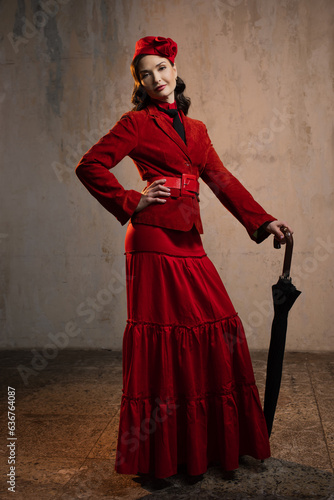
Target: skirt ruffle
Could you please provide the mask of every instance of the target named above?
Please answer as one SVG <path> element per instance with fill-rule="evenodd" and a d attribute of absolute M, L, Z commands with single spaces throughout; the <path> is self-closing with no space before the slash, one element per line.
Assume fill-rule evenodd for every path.
<path fill-rule="evenodd" d="M 239 455 L 250 455 L 261 460 L 270 456 L 269 441 L 264 417 L 255 381 L 244 329 L 215 268 L 204 252 L 199 234 L 195 230 L 185 233 L 139 225 L 129 226 L 126 243 L 128 319 L 123 338 L 123 385 L 115 470 L 123 474 L 152 473 L 161 479 L 176 474 L 178 464 L 186 464 L 188 473 L 192 475 L 203 474 L 211 462 L 220 462 L 223 469 L 232 470 L 238 468 Z M 154 239 L 147 249 L 147 235 Z"/>

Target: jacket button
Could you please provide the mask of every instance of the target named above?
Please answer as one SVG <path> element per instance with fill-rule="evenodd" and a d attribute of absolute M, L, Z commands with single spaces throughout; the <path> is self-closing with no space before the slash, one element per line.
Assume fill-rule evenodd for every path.
<path fill-rule="evenodd" d="M 190 164 L 189 163 L 185 163 L 186 166 L 190 166 Z"/>

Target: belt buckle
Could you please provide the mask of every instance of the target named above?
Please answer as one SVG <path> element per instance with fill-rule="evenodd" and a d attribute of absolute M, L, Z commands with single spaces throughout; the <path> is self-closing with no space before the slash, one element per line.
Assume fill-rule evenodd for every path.
<path fill-rule="evenodd" d="M 190 183 L 194 181 L 196 182 L 196 176 L 192 174 L 188 174 L 184 173 L 182 174 L 181 183 L 181 196 L 192 196 L 196 194 L 196 190 L 190 190 L 188 187 Z"/>

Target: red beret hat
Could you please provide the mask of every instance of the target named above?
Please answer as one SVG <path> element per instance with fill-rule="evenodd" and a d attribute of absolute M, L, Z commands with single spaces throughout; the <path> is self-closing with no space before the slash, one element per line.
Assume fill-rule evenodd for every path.
<path fill-rule="evenodd" d="M 168 59 L 174 64 L 175 57 L 177 53 L 177 44 L 170 38 L 148 36 L 143 38 L 142 38 L 136 42 L 135 51 L 133 59 L 139 55 L 143 54 L 148 55 L 159 55 Z"/>

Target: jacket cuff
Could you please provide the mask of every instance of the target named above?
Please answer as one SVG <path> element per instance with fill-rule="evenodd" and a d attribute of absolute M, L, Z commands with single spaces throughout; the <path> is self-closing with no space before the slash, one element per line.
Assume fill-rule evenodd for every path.
<path fill-rule="evenodd" d="M 133 215 L 137 207 L 142 195 L 140 192 L 133 190 L 127 190 L 125 198 L 123 203 L 121 212 L 117 213 L 116 217 L 122 225 L 125 225 Z"/>
<path fill-rule="evenodd" d="M 252 238 L 257 244 L 258 244 L 264 241 L 271 233 L 269 233 L 266 229 L 267 225 L 274 220 L 278 220 L 276 219 L 271 219 L 273 220 L 269 220 L 264 223 L 253 233 Z"/>

